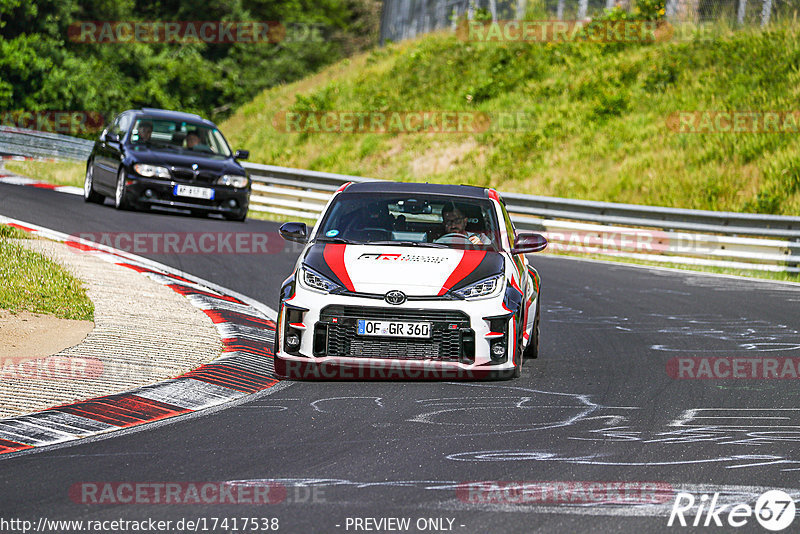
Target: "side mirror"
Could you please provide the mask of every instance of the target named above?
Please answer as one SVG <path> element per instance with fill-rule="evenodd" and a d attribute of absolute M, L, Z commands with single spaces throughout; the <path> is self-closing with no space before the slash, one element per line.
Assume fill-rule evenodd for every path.
<path fill-rule="evenodd" d="M 249 157 L 249 151 L 247 150 L 236 150 L 234 154 L 234 158 L 236 159 L 247 160 Z"/>
<path fill-rule="evenodd" d="M 299 222 L 289 222 L 282 224 L 279 230 L 280 235 L 286 240 L 302 243 L 306 243 L 308 240 L 308 233 L 306 224 Z"/>
<path fill-rule="evenodd" d="M 108 142 L 113 142 L 117 143 L 119 142 L 119 138 L 118 134 L 112 132 L 108 132 L 105 137 L 105 141 Z"/>
<path fill-rule="evenodd" d="M 532 232 L 521 232 L 516 237 L 512 251 L 512 254 L 523 254 L 537 252 L 544 250 L 547 246 L 548 242 L 546 238 L 540 234 Z"/>

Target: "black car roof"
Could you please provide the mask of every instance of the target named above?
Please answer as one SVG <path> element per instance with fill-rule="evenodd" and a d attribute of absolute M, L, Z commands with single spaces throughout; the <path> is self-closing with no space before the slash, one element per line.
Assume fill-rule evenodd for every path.
<path fill-rule="evenodd" d="M 204 125 L 216 128 L 216 125 L 212 122 L 196 114 L 155 108 L 142 108 L 134 111 L 137 117 L 142 116 L 146 116 L 150 118 L 157 119 L 177 120 L 203 123 Z"/>
<path fill-rule="evenodd" d="M 344 193 L 420 193 L 449 195 L 473 198 L 488 198 L 489 194 L 487 189 L 475 186 L 426 183 L 412 183 L 385 181 L 371 181 L 365 182 L 353 183 L 345 189 Z"/>

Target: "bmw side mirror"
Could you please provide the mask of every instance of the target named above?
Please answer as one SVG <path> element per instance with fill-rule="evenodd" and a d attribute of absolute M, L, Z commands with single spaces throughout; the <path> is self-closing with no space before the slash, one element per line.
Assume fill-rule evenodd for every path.
<path fill-rule="evenodd" d="M 289 222 L 282 224 L 279 230 L 280 235 L 286 240 L 301 243 L 306 243 L 308 240 L 308 233 L 306 224 L 299 222 Z"/>
<path fill-rule="evenodd" d="M 512 254 L 524 254 L 542 251 L 547 247 L 548 242 L 546 238 L 540 234 L 532 232 L 520 232 L 516 237 L 512 251 Z"/>
<path fill-rule="evenodd" d="M 108 142 L 119 142 L 119 137 L 116 133 L 110 132 L 108 132 L 105 137 L 105 141 Z"/>
<path fill-rule="evenodd" d="M 249 151 L 247 150 L 236 150 L 234 154 L 234 158 L 236 159 L 247 160 L 249 157 Z"/>

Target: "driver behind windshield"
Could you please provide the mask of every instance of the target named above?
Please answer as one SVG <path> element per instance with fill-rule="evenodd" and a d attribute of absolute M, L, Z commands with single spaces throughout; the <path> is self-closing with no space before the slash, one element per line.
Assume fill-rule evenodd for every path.
<path fill-rule="evenodd" d="M 149 121 L 140 121 L 137 127 L 137 137 L 136 141 L 144 143 L 149 142 L 153 131 L 153 123 Z"/>
<path fill-rule="evenodd" d="M 451 202 L 447 202 L 442 209 L 442 221 L 444 229 L 444 234 L 433 242 L 450 242 L 454 239 L 462 236 L 469 240 L 472 244 L 491 244 L 491 240 L 484 233 L 476 233 L 467 231 L 466 227 L 468 222 L 468 218 L 458 206 Z"/>

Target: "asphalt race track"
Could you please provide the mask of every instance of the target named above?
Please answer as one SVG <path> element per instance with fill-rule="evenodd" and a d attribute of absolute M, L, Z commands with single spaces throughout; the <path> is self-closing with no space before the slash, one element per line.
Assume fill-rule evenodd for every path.
<path fill-rule="evenodd" d="M 227 408 L 97 440 L 0 459 L 0 508 L 3 518 L 63 520 L 202 520 L 198 532 L 243 532 L 241 518 L 278 518 L 279 532 L 342 532 L 391 531 L 480 533 L 487 532 L 552 532 L 765 531 L 753 516 L 738 530 L 727 525 L 729 506 L 741 502 L 755 507 L 759 494 L 781 488 L 797 500 L 800 496 L 800 390 L 796 379 L 684 379 L 673 378 L 677 358 L 748 358 L 747 369 L 762 357 L 796 364 L 800 354 L 800 287 L 539 256 L 534 263 L 542 276 L 542 317 L 540 358 L 527 362 L 520 380 L 493 382 L 295 382 Z M 65 232 L 265 232 L 277 240 L 277 223 L 249 220 L 245 224 L 171 214 L 118 212 L 110 206 L 86 205 L 80 197 L 41 189 L 0 184 L 0 214 Z M 286 488 L 277 504 L 154 504 L 143 502 L 93 504 L 69 491 L 79 483 L 227 482 L 246 487 Z M 298 248 L 289 247 L 277 254 L 142 254 L 276 307 L 279 283 L 290 273 Z M 719 492 L 717 506 L 728 505 L 720 517 L 726 527 L 696 527 L 666 526 L 678 491 L 710 499 Z M 541 483 L 554 490 L 546 494 L 492 493 L 465 484 L 477 481 Z M 598 492 L 628 487 L 625 498 L 603 498 Z M 240 518 L 237 531 L 232 520 L 222 529 L 221 518 Z M 685 514 L 689 526 L 695 520 L 696 506 Z M 387 518 L 408 518 L 408 524 L 391 522 Z M 635 489 L 650 488 L 646 498 Z"/>

